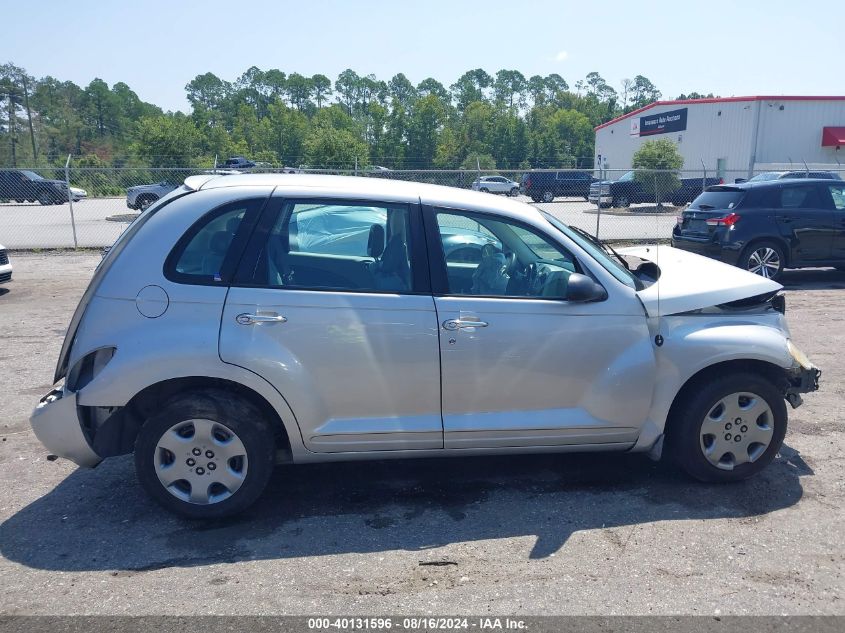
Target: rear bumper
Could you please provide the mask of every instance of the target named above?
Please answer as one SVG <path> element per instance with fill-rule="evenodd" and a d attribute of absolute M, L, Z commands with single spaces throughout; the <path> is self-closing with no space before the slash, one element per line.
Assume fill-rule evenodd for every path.
<path fill-rule="evenodd" d="M 739 245 L 727 244 L 712 240 L 711 238 L 700 238 L 683 236 L 673 230 L 671 242 L 672 247 L 691 252 L 727 263 L 736 266 L 739 260 L 740 250 Z"/>
<path fill-rule="evenodd" d="M 84 467 L 94 467 L 103 459 L 94 451 L 84 433 L 77 414 L 76 393 L 66 392 L 62 389 L 54 389 L 40 400 L 30 418 L 32 428 L 36 436 L 48 451 Z"/>

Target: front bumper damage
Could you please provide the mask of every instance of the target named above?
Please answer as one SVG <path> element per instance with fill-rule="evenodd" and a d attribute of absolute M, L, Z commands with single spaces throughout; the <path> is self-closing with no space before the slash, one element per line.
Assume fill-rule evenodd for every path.
<path fill-rule="evenodd" d="M 800 365 L 793 368 L 787 372 L 787 377 L 789 384 L 785 391 L 785 398 L 794 409 L 800 406 L 803 402 L 800 394 L 819 390 L 819 381 L 821 374 L 821 370 L 814 366 L 805 367 Z"/>

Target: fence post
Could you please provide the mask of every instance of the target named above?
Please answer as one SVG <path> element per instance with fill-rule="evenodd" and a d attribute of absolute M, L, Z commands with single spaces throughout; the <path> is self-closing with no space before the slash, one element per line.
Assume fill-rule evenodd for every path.
<path fill-rule="evenodd" d="M 596 227 L 595 236 L 598 240 L 599 236 L 601 213 L 601 199 L 602 195 L 604 178 L 601 163 L 599 163 L 598 170 L 598 190 L 597 199 L 596 206 L 597 204 Z"/>
<path fill-rule="evenodd" d="M 70 211 L 73 236 L 74 249 L 78 249 L 78 244 L 73 205 L 73 201 L 69 176 L 69 165 L 71 158 L 71 154 L 68 154 L 65 166 L 65 182 L 67 190 L 68 199 Z"/>

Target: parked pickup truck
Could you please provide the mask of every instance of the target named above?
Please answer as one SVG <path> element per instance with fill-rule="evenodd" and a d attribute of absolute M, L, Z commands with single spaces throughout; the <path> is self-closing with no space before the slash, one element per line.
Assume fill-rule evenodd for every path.
<path fill-rule="evenodd" d="M 627 207 L 635 203 L 656 203 L 655 195 L 645 190 L 641 182 L 634 178 L 635 171 L 629 171 L 615 181 L 606 180 L 593 183 L 590 188 L 588 201 L 594 204 L 600 203 L 600 207 Z M 714 185 L 723 184 L 723 179 L 718 177 L 703 178 L 698 176 L 689 178 L 679 178 L 681 185 L 677 190 L 661 193 L 661 202 L 670 202 L 675 206 L 681 206 L 692 201 L 707 187 Z"/>
<path fill-rule="evenodd" d="M 552 202 L 554 198 L 566 196 L 587 198 L 590 192 L 590 185 L 596 181 L 588 171 L 563 170 L 565 171 L 532 171 L 524 173 L 521 180 L 521 189 L 524 194 L 532 198 L 533 202 Z"/>

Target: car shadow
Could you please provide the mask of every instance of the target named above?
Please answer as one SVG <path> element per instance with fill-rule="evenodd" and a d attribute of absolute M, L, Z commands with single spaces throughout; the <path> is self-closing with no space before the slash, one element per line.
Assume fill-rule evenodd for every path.
<path fill-rule="evenodd" d="M 753 479 L 733 485 L 707 485 L 692 481 L 672 468 L 633 454 L 586 454 L 451 458 L 288 466 L 278 467 L 263 497 L 248 511 L 231 519 L 203 522 L 183 520 L 164 511 L 147 498 L 136 483 L 129 456 L 106 461 L 94 471 L 78 469 L 48 493 L 0 524 L 0 551 L 8 559 L 30 567 L 60 571 L 123 570 L 130 572 L 241 561 L 397 550 L 421 551 L 454 543 L 535 535 L 536 539 L 530 558 L 544 558 L 558 551 L 574 532 L 668 520 L 758 517 L 796 504 L 803 497 L 800 477 L 814 474 L 797 452 L 785 445 L 775 462 Z"/>
<path fill-rule="evenodd" d="M 845 271 L 841 271 L 833 268 L 812 268 L 808 269 L 785 270 L 778 281 L 788 290 L 816 290 L 845 289 Z"/>

